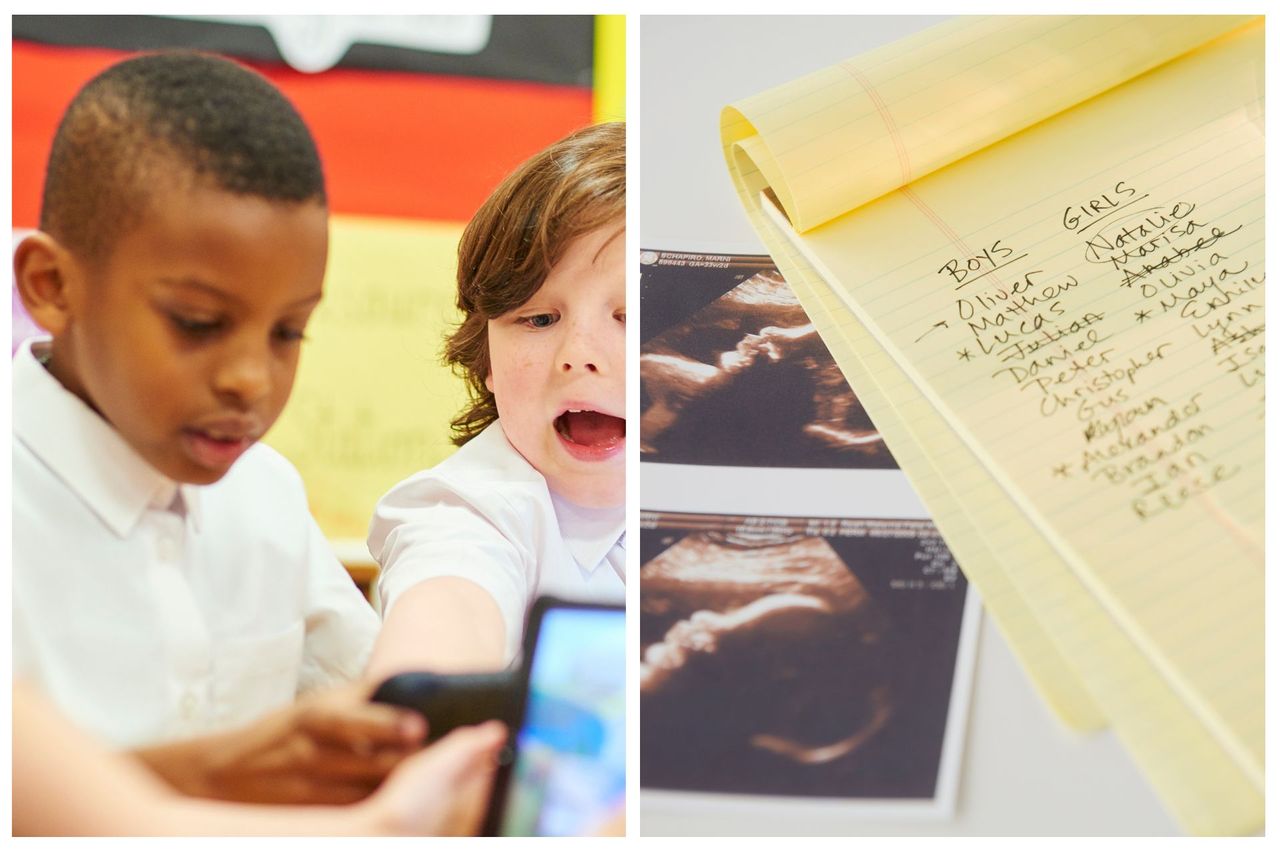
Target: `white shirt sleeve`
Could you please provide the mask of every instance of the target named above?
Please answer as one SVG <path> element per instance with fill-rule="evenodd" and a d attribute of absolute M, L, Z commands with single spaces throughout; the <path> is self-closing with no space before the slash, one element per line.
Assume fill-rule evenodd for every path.
<path fill-rule="evenodd" d="M 379 618 L 333 553 L 314 520 L 309 520 L 307 598 L 305 606 L 305 639 L 298 685 L 299 693 L 331 685 L 345 683 L 359 678 L 370 656 L 380 625 Z"/>
<path fill-rule="evenodd" d="M 14 600 L 12 610 L 13 623 L 12 628 L 12 673 L 14 681 L 21 678 L 37 682 L 39 670 L 36 662 L 25 612 L 19 601 Z"/>
<path fill-rule="evenodd" d="M 299 530 L 303 541 L 299 550 L 300 570 L 304 571 L 302 611 L 304 637 L 296 691 L 300 694 L 316 689 L 347 683 L 360 677 L 371 653 L 380 625 L 378 616 L 335 555 L 315 520 L 307 510 L 305 487 L 296 469 L 281 456 L 273 452 L 265 455 L 278 470 L 277 475 L 295 495 L 290 495 L 287 506 L 300 508 Z"/>
<path fill-rule="evenodd" d="M 490 594 L 497 605 L 506 627 L 505 661 L 513 661 L 520 650 L 526 610 L 537 583 L 536 558 L 527 543 L 528 532 L 523 530 L 519 512 L 495 493 L 467 498 L 437 479 L 418 476 L 398 485 L 379 502 L 372 521 L 369 540 L 370 551 L 381 567 L 378 588 L 384 619 L 404 591 L 430 578 L 459 577 L 473 582 Z"/>

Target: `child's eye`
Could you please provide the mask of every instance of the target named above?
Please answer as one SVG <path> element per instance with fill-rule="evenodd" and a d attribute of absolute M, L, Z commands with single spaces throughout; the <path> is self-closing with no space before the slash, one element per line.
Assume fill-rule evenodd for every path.
<path fill-rule="evenodd" d="M 619 311 L 614 314 L 614 318 L 621 323 L 625 324 L 626 320 L 626 311 Z"/>
<path fill-rule="evenodd" d="M 182 335 L 197 339 L 209 336 L 221 329 L 222 323 L 221 319 L 191 316 L 177 313 L 170 313 L 170 320 Z"/>
<path fill-rule="evenodd" d="M 303 328 L 282 325 L 277 327 L 273 333 L 277 341 L 288 344 L 302 342 L 305 338 L 305 333 Z"/>
<path fill-rule="evenodd" d="M 558 319 L 557 315 L 550 313 L 541 313 L 520 318 L 519 322 L 532 328 L 539 329 L 550 327 L 556 323 Z"/>

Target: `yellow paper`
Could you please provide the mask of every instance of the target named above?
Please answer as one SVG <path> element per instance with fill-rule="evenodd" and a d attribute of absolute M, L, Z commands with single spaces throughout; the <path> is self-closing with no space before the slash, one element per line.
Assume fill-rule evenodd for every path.
<path fill-rule="evenodd" d="M 1262 243 L 1261 24 L 1249 26 L 799 237 L 795 253 L 763 214 L 753 193 L 767 183 L 802 228 L 814 215 L 792 174 L 780 179 L 772 137 L 750 135 L 762 123 L 749 103 L 725 112 L 727 156 L 755 222 L 816 321 L 943 530 L 972 523 L 996 560 L 980 567 L 960 548 L 956 556 L 976 586 L 1017 591 L 987 602 L 1048 695 L 1077 720 L 1089 710 L 1069 703 L 1083 684 L 1185 826 L 1197 832 L 1250 831 L 1261 822 L 1263 775 L 1262 558 Z M 1062 658 L 1038 663 L 1045 636 L 1018 630 L 1039 624 Z M 950 502 L 930 500 L 931 470 L 942 473 Z M 1147 273 L 1142 266 L 1183 250 L 1177 261 Z M 1193 20 L 1210 37 L 1221 31 L 1221 20 Z M 1114 26 L 1117 19 L 1091 19 L 1091 26 Z"/>
<path fill-rule="evenodd" d="M 977 503 L 972 510 L 954 494 L 961 477 L 982 478 L 986 474 L 975 465 L 960 471 L 957 458 L 949 455 L 947 466 L 949 479 L 943 479 L 913 434 L 912 427 L 920 427 L 918 420 L 901 418 L 894 404 L 905 405 L 905 396 L 919 397 L 919 392 L 902 377 L 889 395 L 880 388 L 895 365 L 878 354 L 873 344 L 854 347 L 850 338 L 858 323 L 834 296 L 806 258 L 788 242 L 786 236 L 757 208 L 749 208 L 754 224 L 836 360 L 926 506 L 957 561 L 980 594 L 986 608 L 1043 697 L 1066 724 L 1078 730 L 1098 729 L 1107 723 L 1103 715 L 1009 577 L 1008 556 L 989 547 L 983 533 L 983 518 L 976 517 Z M 740 169 L 734 174 L 746 194 L 754 194 L 768 185 L 762 173 L 755 169 L 750 155 L 759 139 L 750 138 L 737 143 Z"/>
<path fill-rule="evenodd" d="M 726 143 L 757 134 L 767 152 L 756 161 L 798 231 L 806 231 L 1090 98 L 1239 26 L 1248 19 L 1237 16 L 1135 16 L 1067 17 L 1013 17 L 960 18 L 732 105 L 722 119 Z"/>
<path fill-rule="evenodd" d="M 929 508 L 968 578 L 982 591 L 984 604 L 1046 700 L 1063 719 L 1077 728 L 1097 727 L 1110 716 L 1120 737 L 1183 825 L 1200 834 L 1248 833 L 1258 828 L 1263 806 L 1261 791 L 1249 781 L 1085 590 L 1063 562 L 1037 534 L 935 411 L 798 253 L 788 256 L 780 243 L 775 256 L 843 368 L 848 363 L 861 399 Z M 941 484 L 931 472 L 944 466 L 949 480 Z M 961 518 L 949 512 L 957 503 L 965 511 Z M 1057 649 L 1071 649 L 1070 663 Z"/>
<path fill-rule="evenodd" d="M 285 413 L 266 439 L 296 465 L 306 483 L 312 512 L 342 560 L 349 563 L 370 561 L 364 541 L 377 499 L 401 479 L 441 461 L 454 450 L 446 425 L 465 402 L 464 384 L 439 362 L 445 334 L 458 319 L 454 305 L 456 246 L 463 227 L 335 215 L 331 222 L 330 260 L 325 296 L 309 325 L 297 382 Z"/>

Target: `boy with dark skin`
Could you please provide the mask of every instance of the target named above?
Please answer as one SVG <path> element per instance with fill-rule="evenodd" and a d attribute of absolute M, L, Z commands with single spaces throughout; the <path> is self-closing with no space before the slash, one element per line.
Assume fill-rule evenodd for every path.
<path fill-rule="evenodd" d="M 14 361 L 14 681 L 39 688 L 79 725 L 127 748 L 182 793 L 236 801 L 350 803 L 370 793 L 400 759 L 421 745 L 426 723 L 416 714 L 368 703 L 369 685 L 338 686 L 360 673 L 378 627 L 377 618 L 319 538 L 295 472 L 274 452 L 256 443 L 281 413 L 292 387 L 305 325 L 321 298 L 327 251 L 327 206 L 320 163 L 308 130 L 283 96 L 262 77 L 228 61 L 191 52 L 145 55 L 112 67 L 85 87 L 64 116 L 49 161 L 39 231 L 24 239 L 15 253 L 15 277 L 25 308 L 52 339 L 23 348 Z"/>

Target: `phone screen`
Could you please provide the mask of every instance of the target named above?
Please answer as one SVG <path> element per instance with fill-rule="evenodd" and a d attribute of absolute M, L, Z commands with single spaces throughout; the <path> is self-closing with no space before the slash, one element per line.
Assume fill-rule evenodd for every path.
<path fill-rule="evenodd" d="M 625 789 L 625 613 L 621 610 L 553 608 L 543 614 L 531 668 L 524 721 L 516 739 L 516 754 L 499 832 L 508 836 L 559 836 L 592 834 L 622 814 Z"/>

